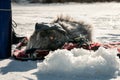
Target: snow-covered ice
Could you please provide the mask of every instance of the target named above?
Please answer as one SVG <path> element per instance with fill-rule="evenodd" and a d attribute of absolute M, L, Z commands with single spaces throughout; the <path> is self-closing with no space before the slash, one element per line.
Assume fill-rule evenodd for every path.
<path fill-rule="evenodd" d="M 101 47 L 96 51 L 95 52 L 82 49 L 77 49 L 77 48 L 70 50 L 72 51 L 64 50 L 57 50 L 52 52 L 47 56 L 46 57 L 44 61 L 28 61 L 24 62 L 11 59 L 12 58 L 1 60 L 0 61 L 0 80 L 120 80 L 120 61 L 116 55 L 118 51 L 114 48 L 115 49 L 105 49 Z M 95 41 L 98 41 L 103 43 L 106 42 L 111 42 L 120 41 L 120 12 L 120 3 L 116 3 L 112 2 L 113 3 L 100 3 L 88 4 L 72 3 L 66 4 L 68 3 L 62 4 L 12 4 L 12 13 L 13 20 L 15 20 L 18 25 L 17 29 L 16 27 L 16 32 L 21 35 L 24 35 L 29 37 L 33 32 L 34 30 L 34 26 L 36 22 L 48 22 L 52 21 L 54 17 L 61 14 L 65 15 L 69 15 L 77 20 L 82 20 L 87 22 L 93 25 L 94 27 L 94 37 Z"/>

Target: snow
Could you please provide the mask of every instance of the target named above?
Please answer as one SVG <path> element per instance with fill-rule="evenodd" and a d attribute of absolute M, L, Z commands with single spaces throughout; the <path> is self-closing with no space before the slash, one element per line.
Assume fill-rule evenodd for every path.
<path fill-rule="evenodd" d="M 66 50 L 57 50 L 53 52 L 50 53 L 42 63 L 38 63 L 38 70 L 37 74 L 38 76 L 43 75 L 40 78 L 43 80 L 51 79 L 52 80 L 102 80 L 100 79 L 104 80 L 117 77 L 118 75 L 120 64 L 118 57 L 116 57 L 116 53 L 115 51 L 111 51 L 111 52 L 101 47 L 98 51 L 95 52 L 91 51 L 92 52 L 82 49 L 74 49 L 70 51 Z"/>
<path fill-rule="evenodd" d="M 105 49 L 101 47 L 96 51 L 95 52 L 82 49 L 77 49 L 77 48 L 70 50 L 72 51 L 65 50 L 61 50 L 51 51 L 49 55 L 47 56 L 46 57 L 44 61 L 21 61 L 13 60 L 12 58 L 0 60 L 0 80 L 52 80 L 120 80 L 120 63 L 118 57 L 116 56 L 117 52 L 116 48 L 112 49 Z M 113 3 L 100 3 L 88 4 L 72 3 L 66 4 L 68 3 L 62 4 L 12 4 L 12 13 L 13 20 L 15 20 L 18 25 L 17 29 L 16 27 L 16 32 L 21 35 L 27 36 L 28 37 L 32 34 L 34 30 L 34 26 L 36 22 L 48 22 L 52 21 L 54 17 L 61 14 L 65 15 L 69 15 L 77 20 L 82 20 L 87 22 L 94 26 L 94 40 L 97 41 L 104 43 L 105 42 L 111 42 L 120 41 L 120 12 L 120 3 L 116 3 L 112 2 Z"/>

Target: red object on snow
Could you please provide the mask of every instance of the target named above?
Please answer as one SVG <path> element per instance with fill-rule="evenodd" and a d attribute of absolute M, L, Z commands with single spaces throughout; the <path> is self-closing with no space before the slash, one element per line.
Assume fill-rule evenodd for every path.
<path fill-rule="evenodd" d="M 120 48 L 117 49 L 120 54 Z"/>
<path fill-rule="evenodd" d="M 22 46 L 26 46 L 27 42 L 28 42 L 28 38 L 26 36 L 23 40 L 22 38 L 22 41 L 18 43 L 16 48 L 19 49 L 21 49 Z"/>
<path fill-rule="evenodd" d="M 25 47 L 28 41 L 27 37 L 26 39 L 25 37 L 17 46 L 15 51 L 14 49 L 13 56 L 14 58 L 20 60 L 39 60 L 37 59 L 42 60 L 43 60 L 45 56 L 49 54 L 49 51 L 48 50 L 44 50 L 34 49 L 36 50 L 32 52 L 28 52 L 28 53 L 24 50 L 26 49 L 22 50 L 24 48 L 22 48 L 24 45 Z M 79 44 L 75 43 L 65 43 L 62 48 L 63 49 L 72 50 L 70 49 L 77 48 L 81 48 L 89 50 L 94 50 L 95 51 L 96 50 L 101 46 L 107 49 L 110 48 L 117 48 L 118 52 L 117 57 L 118 55 L 120 59 L 120 42 L 116 42 L 112 43 L 103 44 L 95 42 L 94 43 L 86 44 L 81 45 L 83 46 L 79 46 Z"/>
<path fill-rule="evenodd" d="M 88 45 L 83 45 L 82 48 L 89 50 L 94 50 L 94 51 L 98 49 L 101 45 L 100 43 L 94 43 L 96 42 L 92 43 Z"/>
<path fill-rule="evenodd" d="M 71 50 L 71 49 L 79 47 L 78 46 L 78 45 L 74 43 L 65 43 L 62 48 L 63 49 Z"/>
<path fill-rule="evenodd" d="M 27 60 L 43 60 L 45 56 L 49 54 L 49 51 L 47 50 L 35 50 L 35 52 L 31 54 L 29 53 L 25 53 L 25 51 L 17 50 L 15 50 L 13 54 L 13 57 L 18 60 L 24 60 L 22 61 Z"/>

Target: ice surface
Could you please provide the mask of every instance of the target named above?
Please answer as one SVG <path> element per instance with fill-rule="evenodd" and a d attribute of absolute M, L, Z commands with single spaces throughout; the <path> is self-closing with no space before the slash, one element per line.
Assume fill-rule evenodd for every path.
<path fill-rule="evenodd" d="M 35 24 L 37 22 L 50 22 L 58 15 L 62 15 L 60 14 L 67 15 L 68 15 L 72 17 L 77 20 L 81 20 L 90 23 L 88 24 L 92 24 L 95 28 L 94 32 L 94 36 L 97 41 L 103 42 L 120 41 L 120 22 L 120 4 L 118 3 L 114 3 L 115 2 L 111 3 L 102 3 L 86 4 L 72 3 L 66 4 L 68 3 L 62 4 L 25 4 L 21 5 L 15 4 L 12 5 L 13 20 L 15 20 L 18 25 L 18 28 L 16 30 L 19 34 L 28 36 L 28 37 L 33 33 Z"/>
<path fill-rule="evenodd" d="M 25 61 L 27 62 L 18 61 L 11 59 L 0 60 L 0 80 L 120 80 L 120 74 L 119 67 L 120 69 L 120 64 L 119 60 L 116 55 L 117 53 L 116 49 L 111 49 L 107 50 L 101 47 L 100 49 L 95 52 L 82 49 L 74 49 L 70 51 L 66 50 L 57 50 L 53 52 L 50 53 L 43 62 L 39 61 Z M 100 3 L 88 4 L 72 3 L 66 4 L 68 3 L 62 4 L 12 4 L 12 16 L 13 20 L 15 20 L 18 25 L 19 26 L 15 29 L 18 34 L 23 35 L 28 37 L 33 33 L 35 24 L 37 22 L 49 22 L 53 20 L 53 18 L 60 14 L 69 15 L 77 20 L 82 20 L 89 23 L 94 25 L 94 37 L 97 41 L 104 42 L 109 42 L 120 41 L 120 3 L 116 3 L 112 2 L 113 3 Z"/>

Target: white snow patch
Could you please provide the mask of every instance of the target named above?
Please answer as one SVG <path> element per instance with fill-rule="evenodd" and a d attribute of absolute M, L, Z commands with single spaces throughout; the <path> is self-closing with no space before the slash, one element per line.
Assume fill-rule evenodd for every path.
<path fill-rule="evenodd" d="M 118 57 L 116 55 L 116 50 L 105 49 L 101 47 L 96 51 L 94 51 L 96 52 L 90 51 L 83 49 L 76 49 L 76 48 L 70 51 L 64 49 L 62 50 L 57 50 L 53 52 L 50 52 L 50 53 L 45 59 L 42 63 L 38 63 L 38 70 L 37 75 L 42 77 L 39 78 L 42 80 L 52 79 L 50 80 L 78 80 L 82 79 L 87 80 L 99 80 L 104 79 L 102 80 L 111 79 L 117 77 L 119 72 L 120 64 Z"/>

